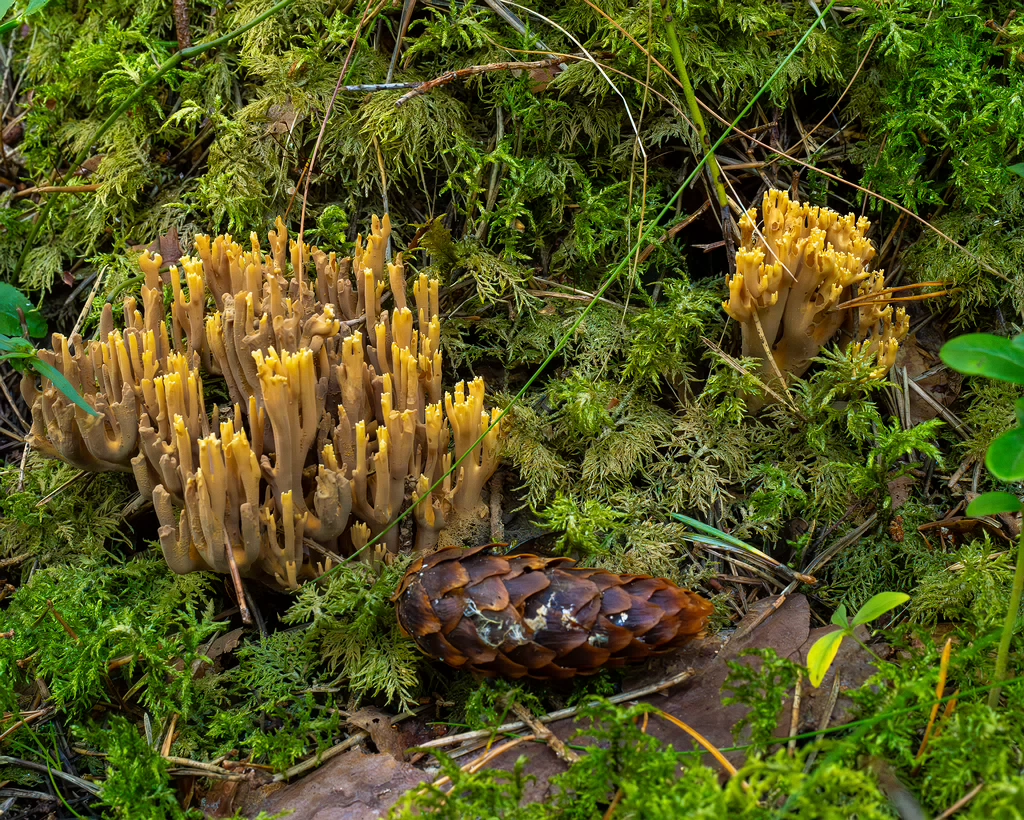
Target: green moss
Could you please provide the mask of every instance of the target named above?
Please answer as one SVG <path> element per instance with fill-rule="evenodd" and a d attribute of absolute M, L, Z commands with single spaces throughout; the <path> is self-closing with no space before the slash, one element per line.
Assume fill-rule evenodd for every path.
<path fill-rule="evenodd" d="M 121 515 L 135 491 L 128 477 L 117 474 L 82 474 L 74 468 L 33 454 L 29 457 L 23 483 L 18 464 L 0 468 L 0 556 L 7 557 L 26 554 L 46 564 L 55 563 L 83 555 L 95 558 L 128 542 L 132 531 Z"/>

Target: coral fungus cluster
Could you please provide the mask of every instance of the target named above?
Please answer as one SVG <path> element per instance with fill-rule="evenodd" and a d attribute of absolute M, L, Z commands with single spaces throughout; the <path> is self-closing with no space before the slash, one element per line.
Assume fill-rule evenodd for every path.
<path fill-rule="evenodd" d="M 736 254 L 736 273 L 728 279 L 729 299 L 723 305 L 728 314 L 742 324 L 742 353 L 765 362 L 759 375 L 769 386 L 779 386 L 779 376 L 785 379 L 801 376 L 824 345 L 845 325 L 858 348 L 876 355 L 877 364 L 872 375 L 882 378 L 893 365 L 899 344 L 910 329 L 906 312 L 887 303 L 882 271 L 870 272 L 870 263 L 877 252 L 868 237 L 869 220 L 792 201 L 784 191 L 768 190 L 762 201 L 763 224 L 759 230 L 757 210 L 752 208 L 741 218 L 742 246 Z"/>
<path fill-rule="evenodd" d="M 480 378 L 442 397 L 438 282 L 421 275 L 412 287 L 414 307 L 408 306 L 403 261 L 384 262 L 390 225 L 386 216 L 364 241 L 358 237 L 353 261 L 289 240 L 281 219 L 269 235 L 270 253 L 264 253 L 254 232 L 247 250 L 227 236 L 196 238 L 197 255 L 163 271 L 162 257 L 145 253 L 139 261 L 145 276 L 140 306 L 133 297 L 124 302 L 125 329 L 115 329 L 111 304 L 104 307 L 97 341 L 53 335 L 53 351 L 40 354 L 58 368 L 99 415 L 91 417 L 48 382 L 27 378 L 21 387 L 33 413 L 32 445 L 87 471 L 130 471 L 160 517 L 159 539 L 168 565 L 179 574 L 197 570 L 253 576 L 290 590 L 314 575 L 335 556 L 351 554 L 380 533 L 392 554 L 400 549 L 400 528 L 390 525 L 415 500 L 415 549 L 436 547 L 442 527 L 477 514 L 483 485 L 497 467 L 498 426 L 477 443 L 493 419 L 484 409 L 484 384 Z M 207 409 L 203 386 L 212 378 L 222 378 L 232 405 Z M 457 459 L 468 453 L 457 472 L 424 497 Z M 169 323 L 166 316 L 165 287 L 170 289 Z M 382 308 L 389 289 L 393 306 Z"/>

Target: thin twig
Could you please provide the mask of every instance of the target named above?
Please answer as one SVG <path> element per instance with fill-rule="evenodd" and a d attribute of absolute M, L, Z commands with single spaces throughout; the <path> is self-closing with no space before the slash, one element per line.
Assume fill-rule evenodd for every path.
<path fill-rule="evenodd" d="M 417 745 L 415 749 L 439 748 L 515 731 L 523 728 L 527 725 L 521 720 L 502 725 L 496 728 L 467 732 L 440 738 Z M 616 704 L 647 696 L 681 684 L 695 676 L 694 670 L 688 669 L 669 678 L 646 687 L 609 697 L 610 702 Z M 540 723 L 545 724 L 575 716 L 583 706 L 577 706 L 556 711 L 537 718 Z"/>
<path fill-rule="evenodd" d="M 67 338 L 72 339 L 81 329 L 91 309 L 93 303 L 98 294 L 100 289 L 106 278 L 104 274 L 106 269 L 104 267 L 96 276 L 89 293 L 72 329 Z"/>
<path fill-rule="evenodd" d="M 699 217 L 705 213 L 710 206 L 709 200 L 705 200 L 695 211 L 680 222 L 670 227 L 661 238 L 647 246 L 639 255 L 638 260 L 638 264 L 642 264 L 653 252 L 657 246 L 673 239 L 683 230 L 693 224 Z"/>
<path fill-rule="evenodd" d="M 187 0 L 172 0 L 172 7 L 178 45 L 180 50 L 185 50 L 191 46 L 191 39 L 189 13 Z"/>
<path fill-rule="evenodd" d="M 292 778 L 317 768 L 331 758 L 361 743 L 370 736 L 366 731 L 357 731 L 340 743 L 318 755 L 314 755 L 308 759 L 297 764 L 284 772 L 274 776 L 274 782 L 288 781 Z M 423 712 L 428 706 L 420 706 L 413 710 L 399 715 L 392 719 L 391 723 L 398 723 Z"/>
<path fill-rule="evenodd" d="M 837 310 L 874 304 L 883 304 L 889 302 L 893 294 L 901 291 L 931 287 L 945 288 L 947 283 L 939 281 L 930 281 L 890 287 L 886 287 L 879 291 L 857 295 L 846 301 L 834 305 L 830 310 Z M 924 294 L 925 298 L 941 295 L 945 295 L 946 290 L 939 294 Z"/>
<path fill-rule="evenodd" d="M 51 717 L 56 712 L 55 708 L 51 706 L 37 711 L 18 720 L 14 724 L 3 731 L 0 735 L 0 743 L 22 727 L 38 721 L 42 719 Z"/>
<path fill-rule="evenodd" d="M 940 814 L 936 816 L 935 820 L 946 820 L 966 806 L 984 787 L 985 783 L 983 782 L 978 784 L 973 788 L 962 798 Z"/>
<path fill-rule="evenodd" d="M 746 377 L 751 379 L 762 389 L 771 396 L 779 403 L 788 406 L 793 409 L 793 405 L 788 402 L 785 397 L 780 394 L 745 368 L 737 361 L 712 341 L 706 337 L 701 337 L 701 341 L 705 344 L 728 365 Z M 806 420 L 800 412 L 794 410 L 797 417 Z M 769 353 L 769 358 L 772 358 Z"/>
<path fill-rule="evenodd" d="M 918 385 L 913 379 L 908 380 L 909 387 L 913 390 L 941 416 L 945 420 L 950 424 L 959 435 L 966 440 L 970 440 L 973 436 L 972 430 L 949 410 L 937 401 L 925 390 Z"/>
<path fill-rule="evenodd" d="M 14 441 L 25 443 L 27 438 L 19 434 L 9 430 L 3 427 L 0 427 L 0 434 L 4 435 L 13 440 Z"/>
<path fill-rule="evenodd" d="M 512 710 L 531 730 L 536 737 L 544 741 L 556 755 L 562 761 L 571 765 L 579 761 L 579 755 L 574 751 L 566 746 L 564 742 L 546 727 L 524 706 L 518 702 L 513 702 L 511 706 Z"/>
<path fill-rule="evenodd" d="M 31 557 L 31 553 L 26 552 L 15 556 L 0 560 L 0 569 L 4 569 L 8 567 L 16 565 Z"/>
<path fill-rule="evenodd" d="M 813 575 L 835 557 L 840 551 L 858 540 L 873 527 L 878 518 L 877 512 L 872 514 L 859 526 L 839 539 L 831 546 L 810 562 L 803 572 Z"/>
<path fill-rule="evenodd" d="M 294 777 L 315 769 L 331 758 L 361 743 L 369 737 L 369 733 L 362 731 L 358 731 L 340 743 L 332 747 L 321 754 L 316 755 L 293 766 L 283 773 L 274 776 L 274 782 L 287 781 Z"/>
<path fill-rule="evenodd" d="M 798 734 L 803 682 L 803 674 L 802 669 L 797 671 L 797 678 L 794 691 L 789 732 L 788 753 L 791 758 L 795 755 L 796 747 L 796 743 L 795 736 Z"/>
<path fill-rule="evenodd" d="M 62 771 L 33 761 L 28 761 L 0 754 L 0 764 L 10 765 L 60 778 L 86 791 L 95 796 L 100 794 L 99 787 L 81 778 Z"/>
<path fill-rule="evenodd" d="M 832 115 L 846 96 L 862 70 L 864 65 L 874 46 L 879 34 L 876 34 L 868 46 L 866 51 L 857 68 L 843 91 L 836 100 L 832 107 L 821 119 L 818 123 L 814 126 L 794 145 L 788 151 L 794 151 L 817 131 Z"/>
<path fill-rule="evenodd" d="M 21 198 L 37 194 L 54 193 L 86 193 L 98 191 L 101 185 L 95 182 L 94 184 L 74 185 L 58 185 L 42 186 L 27 188 L 14 193 L 11 197 L 12 200 Z"/>
<path fill-rule="evenodd" d="M 830 691 L 828 700 L 817 728 L 817 733 L 822 734 L 828 728 L 842 687 L 842 676 L 839 669 L 837 669 L 833 679 L 833 683 Z M 804 773 L 810 772 L 814 762 L 820 750 L 820 745 L 812 750 L 804 764 Z"/>
<path fill-rule="evenodd" d="M 227 775 L 232 773 L 220 766 L 214 764 L 168 755 L 163 755 L 164 759 L 169 763 L 173 765 L 196 769 L 211 773 Z"/>
<path fill-rule="evenodd" d="M 429 93 L 437 88 L 468 77 L 490 72 L 500 71 L 531 70 L 551 67 L 560 65 L 572 59 L 584 59 L 576 54 L 571 56 L 558 56 L 543 60 L 528 62 L 503 62 L 472 66 L 462 69 L 447 72 L 435 78 L 418 84 L 394 103 L 396 108 L 403 106 L 415 98 Z"/>
<path fill-rule="evenodd" d="M 17 492 L 20 493 L 24 491 L 26 470 L 28 454 L 31 446 L 26 442 L 23 448 L 19 470 L 19 477 L 17 485 Z"/>
<path fill-rule="evenodd" d="M 416 0 L 405 0 L 399 28 L 396 38 L 392 56 L 386 76 L 386 82 L 391 84 L 400 54 L 402 44 L 410 23 L 412 15 L 416 5 Z"/>
<path fill-rule="evenodd" d="M 17 406 L 14 398 L 11 394 L 4 378 L 0 375 L 0 387 L 11 408 L 14 412 L 18 420 L 22 425 L 24 429 L 28 429 L 32 426 L 24 417 Z"/>
<path fill-rule="evenodd" d="M 45 506 L 60 493 L 74 483 L 90 475 L 96 475 L 87 473 L 85 471 L 79 470 L 73 475 L 38 501 L 35 506 L 38 508 Z"/>

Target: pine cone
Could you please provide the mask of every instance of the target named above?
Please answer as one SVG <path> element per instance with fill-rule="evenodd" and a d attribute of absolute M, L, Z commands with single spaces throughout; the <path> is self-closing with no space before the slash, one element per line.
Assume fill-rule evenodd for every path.
<path fill-rule="evenodd" d="M 618 667 L 676 647 L 703 632 L 713 608 L 707 601 L 665 579 L 646 576 L 619 575 L 600 569 L 573 567 L 573 559 L 518 555 L 504 557 L 490 554 L 490 545 L 466 550 L 451 547 L 420 558 L 410 568 L 394 596 L 400 627 L 428 657 L 487 676 L 499 675 L 510 678 L 563 679 L 594 673 L 605 667 Z"/>

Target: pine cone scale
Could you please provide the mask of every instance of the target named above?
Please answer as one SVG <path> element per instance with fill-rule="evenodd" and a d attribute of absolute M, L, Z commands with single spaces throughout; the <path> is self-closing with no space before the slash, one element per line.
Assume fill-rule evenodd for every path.
<path fill-rule="evenodd" d="M 420 638 L 441 631 L 442 624 L 432 608 L 430 600 L 422 585 L 410 590 L 411 597 L 407 620 L 404 626 L 414 638 Z"/>
<path fill-rule="evenodd" d="M 509 606 L 510 602 L 508 591 L 499 578 L 492 576 L 468 588 L 466 593 L 481 611 L 503 611 Z"/>
<path fill-rule="evenodd" d="M 427 595 L 431 600 L 440 599 L 453 590 L 461 588 L 470 584 L 470 576 L 460 564 L 453 564 L 446 573 L 425 573 L 423 579 L 423 587 Z"/>
<path fill-rule="evenodd" d="M 713 607 L 704 599 L 664 579 L 641 576 L 619 576 L 601 569 L 575 568 L 571 559 L 518 555 L 506 558 L 489 553 L 487 546 L 468 550 L 451 548 L 423 557 L 410 568 L 395 595 L 400 626 L 429 657 L 484 675 L 503 675 L 511 678 L 566 679 L 667 651 L 702 633 Z"/>
<path fill-rule="evenodd" d="M 463 616 L 465 604 L 461 598 L 451 597 L 443 597 L 439 599 L 433 599 L 432 606 L 435 614 L 441 622 L 441 633 L 446 636 L 453 630 Z"/>
<path fill-rule="evenodd" d="M 467 570 L 469 577 L 469 584 L 474 585 L 485 579 L 508 572 L 508 566 L 506 562 L 495 556 L 482 556 L 471 562 L 468 562 Z"/>
<path fill-rule="evenodd" d="M 632 599 L 627 592 L 620 587 L 608 587 L 603 593 L 601 611 L 602 615 L 607 616 L 615 615 L 624 612 L 629 609 L 632 603 Z"/>
<path fill-rule="evenodd" d="M 550 580 L 541 572 L 526 572 L 505 581 L 505 586 L 509 595 L 510 603 L 514 608 L 519 609 L 526 599 L 544 590 L 550 585 Z"/>

